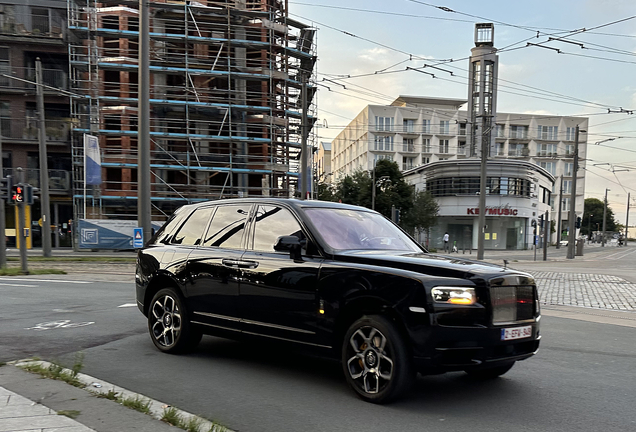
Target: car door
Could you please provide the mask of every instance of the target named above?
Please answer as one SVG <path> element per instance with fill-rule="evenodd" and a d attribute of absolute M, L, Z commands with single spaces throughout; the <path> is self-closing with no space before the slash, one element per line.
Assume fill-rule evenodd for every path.
<path fill-rule="evenodd" d="M 246 250 L 241 260 L 245 266 L 242 270 L 239 301 L 244 333 L 310 344 L 314 343 L 319 309 L 317 294 L 317 280 L 322 259 L 318 256 L 303 255 L 301 260 L 292 260 L 289 251 L 277 251 L 273 248 L 280 236 L 296 236 L 302 239 L 307 239 L 300 223 L 290 210 L 278 205 L 258 205 L 252 216 L 251 232 Z"/>
<path fill-rule="evenodd" d="M 188 260 L 188 271 L 190 279 L 187 284 L 190 309 L 193 313 L 193 322 L 216 329 L 225 330 L 236 332 L 240 331 L 240 318 L 238 307 L 239 284 L 241 275 L 241 271 L 239 263 L 244 252 L 244 236 L 247 220 L 251 207 L 249 203 L 212 206 L 213 213 L 204 237 L 198 247 L 190 253 Z"/>

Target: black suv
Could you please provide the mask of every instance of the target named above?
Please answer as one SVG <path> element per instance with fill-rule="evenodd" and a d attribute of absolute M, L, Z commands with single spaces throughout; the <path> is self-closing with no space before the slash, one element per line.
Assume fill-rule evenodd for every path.
<path fill-rule="evenodd" d="M 147 316 L 151 339 L 159 350 L 172 353 L 194 348 L 204 333 L 231 338 L 264 338 L 306 347 L 340 358 L 348 383 L 363 400 L 380 403 L 394 399 L 414 382 L 416 372 L 427 374 L 461 370 L 480 378 L 494 378 L 507 372 L 515 362 L 532 356 L 539 347 L 539 306 L 535 281 L 528 275 L 493 265 L 429 254 L 390 220 L 370 209 L 329 202 L 258 198 L 215 201 L 181 207 L 138 255 L 135 287 L 139 309 Z"/>

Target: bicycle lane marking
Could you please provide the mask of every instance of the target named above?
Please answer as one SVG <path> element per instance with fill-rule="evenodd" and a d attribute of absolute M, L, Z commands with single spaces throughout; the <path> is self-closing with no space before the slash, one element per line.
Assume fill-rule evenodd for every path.
<path fill-rule="evenodd" d="M 48 330 L 62 328 L 74 328 L 86 326 L 96 323 L 94 322 L 89 322 L 73 323 L 69 320 L 58 320 L 60 321 L 55 321 L 40 323 L 32 327 L 26 328 L 24 329 L 29 330 L 37 330 L 35 331 Z"/>

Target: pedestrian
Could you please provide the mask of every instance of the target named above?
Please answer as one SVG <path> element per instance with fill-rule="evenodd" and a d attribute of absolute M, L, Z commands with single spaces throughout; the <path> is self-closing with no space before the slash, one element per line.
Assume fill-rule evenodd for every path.
<path fill-rule="evenodd" d="M 449 236 L 448 232 L 445 232 L 445 234 L 443 238 L 444 244 L 444 250 L 445 252 L 449 252 L 449 245 L 448 247 L 449 240 Z"/>

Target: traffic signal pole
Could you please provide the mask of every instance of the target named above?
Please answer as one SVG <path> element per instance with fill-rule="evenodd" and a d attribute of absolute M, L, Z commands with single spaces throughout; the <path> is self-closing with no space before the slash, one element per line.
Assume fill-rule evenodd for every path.
<path fill-rule="evenodd" d="M 37 105 L 39 126 L 39 154 L 40 176 L 40 186 L 42 226 L 42 241 L 43 257 L 51 257 L 51 230 L 50 203 L 49 188 L 48 165 L 48 159 L 46 139 L 46 134 L 45 113 L 43 89 L 42 68 L 40 58 L 36 58 Z"/>
<path fill-rule="evenodd" d="M 16 226 L 17 230 L 16 235 L 16 240 L 19 240 L 19 249 L 20 253 L 21 269 L 24 274 L 28 274 L 27 245 L 26 243 L 27 239 L 25 229 L 25 203 L 22 201 L 15 203 L 18 207 L 18 219 L 16 222 Z M 24 173 L 22 168 L 20 167 L 16 168 L 16 170 L 18 173 L 18 180 L 23 182 Z"/>
<path fill-rule="evenodd" d="M 575 212 L 578 169 L 579 141 L 579 127 L 577 124 L 575 131 L 574 156 L 573 162 L 572 185 L 569 214 L 568 218 L 569 228 L 567 259 L 575 259 L 575 254 L 576 230 L 575 223 L 576 216 Z"/>

